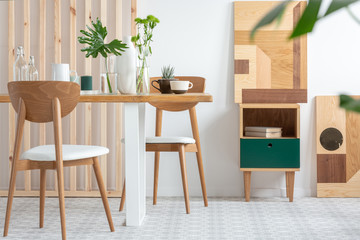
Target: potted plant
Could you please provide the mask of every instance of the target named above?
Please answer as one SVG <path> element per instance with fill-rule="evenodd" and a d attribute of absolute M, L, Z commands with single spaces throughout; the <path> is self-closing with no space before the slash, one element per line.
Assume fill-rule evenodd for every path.
<path fill-rule="evenodd" d="M 162 72 L 162 80 L 177 80 L 174 78 L 174 74 L 175 68 L 169 65 L 167 66 L 163 66 L 161 70 Z"/>
<path fill-rule="evenodd" d="M 105 73 L 107 85 L 107 89 L 109 93 L 113 93 L 117 90 L 116 85 L 116 76 L 111 78 L 113 80 L 110 80 L 108 57 L 109 57 L 109 54 L 113 54 L 114 56 L 118 56 L 126 50 L 123 49 L 127 48 L 126 44 L 121 41 L 117 39 L 112 40 L 110 43 L 105 43 L 105 39 L 107 35 L 107 31 L 106 27 L 102 25 L 101 21 L 97 17 L 96 23 L 92 21 L 93 28 L 86 26 L 89 31 L 83 30 L 79 31 L 85 36 L 79 36 L 78 39 L 79 43 L 89 45 L 81 50 L 82 52 L 86 52 L 86 58 L 91 57 L 96 58 L 100 53 L 104 59 Z M 113 61 L 111 64 L 111 69 L 115 65 Z M 105 87 L 103 84 L 102 88 L 104 91 Z"/>
<path fill-rule="evenodd" d="M 174 78 L 174 74 L 175 68 L 170 66 L 163 66 L 161 70 L 162 72 L 162 78 L 157 80 L 153 80 L 151 83 L 151 85 L 162 93 L 172 93 L 170 85 L 170 82 L 173 81 L 178 80 Z M 159 88 L 153 85 L 155 81 L 159 86 Z"/>
<path fill-rule="evenodd" d="M 154 29 L 159 22 L 159 19 L 149 14 L 145 19 L 137 18 L 135 20 L 138 30 L 138 34 L 132 37 L 131 41 L 135 43 L 135 46 L 138 52 L 137 76 L 136 81 L 136 90 L 138 94 L 145 94 L 149 93 L 149 80 L 150 82 L 149 73 L 148 57 L 151 57 L 152 51 L 150 44 L 152 42 L 153 32 Z"/>

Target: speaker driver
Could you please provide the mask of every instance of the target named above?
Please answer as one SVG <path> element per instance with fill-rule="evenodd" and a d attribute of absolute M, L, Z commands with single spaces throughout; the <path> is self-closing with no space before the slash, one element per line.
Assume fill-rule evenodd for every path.
<path fill-rule="evenodd" d="M 327 128 L 321 133 L 320 138 L 320 142 L 323 147 L 327 150 L 332 151 L 334 151 L 340 148 L 340 147 L 343 143 L 343 136 L 341 132 L 338 129 L 334 128 Z"/>

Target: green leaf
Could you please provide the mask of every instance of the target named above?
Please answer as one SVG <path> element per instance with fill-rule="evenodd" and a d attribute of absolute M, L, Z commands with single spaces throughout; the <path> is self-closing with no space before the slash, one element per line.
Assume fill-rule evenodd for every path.
<path fill-rule="evenodd" d="M 332 0 L 332 1 L 327 10 L 324 16 L 324 17 L 336 11 L 348 6 L 353 3 L 359 1 L 357 0 Z"/>
<path fill-rule="evenodd" d="M 121 55 L 121 54 L 127 46 L 119 40 L 115 39 L 109 43 L 105 45 L 105 39 L 108 33 L 106 27 L 102 25 L 101 21 L 97 18 L 96 22 L 92 21 L 92 27 L 86 26 L 89 31 L 83 30 L 79 31 L 85 36 L 79 36 L 78 39 L 79 43 L 88 45 L 80 51 L 86 52 L 86 57 L 91 57 L 96 58 L 100 54 L 105 58 L 109 55 L 107 54 Z"/>
<path fill-rule="evenodd" d="M 309 2 L 297 24 L 290 37 L 290 39 L 298 37 L 312 31 L 315 24 L 319 18 L 318 17 L 319 10 L 322 2 L 322 0 L 309 0 Z"/>
<path fill-rule="evenodd" d="M 252 30 L 251 33 L 251 39 L 253 39 L 257 30 L 260 28 L 270 24 L 275 21 L 278 17 L 278 16 L 283 14 L 284 11 L 289 3 L 289 0 L 282 2 L 265 15 L 255 26 Z"/>
<path fill-rule="evenodd" d="M 347 111 L 351 111 L 360 113 L 360 99 L 356 100 L 351 97 L 347 95 L 340 95 L 340 107 L 346 109 Z"/>
<path fill-rule="evenodd" d="M 123 52 L 124 52 L 123 48 L 128 48 L 125 44 L 120 41 L 116 39 L 113 40 L 113 41 L 107 44 L 105 44 L 105 49 L 108 53 L 112 53 L 117 56 L 122 54 L 120 53 Z"/>
<path fill-rule="evenodd" d="M 360 24 L 360 20 L 352 11 L 348 5 L 346 8 L 346 9 L 349 14 L 353 19 L 353 20 L 359 24 Z"/>
<path fill-rule="evenodd" d="M 135 19 L 136 24 L 137 26 L 138 34 L 132 37 L 131 41 L 135 43 L 135 47 L 138 49 L 138 57 L 139 59 L 143 59 L 147 56 L 152 54 L 152 50 L 150 46 L 150 44 L 153 40 L 152 41 L 153 33 L 152 35 L 153 30 L 160 21 L 155 17 L 152 15 L 148 15 L 147 17 L 143 19 L 139 18 Z"/>

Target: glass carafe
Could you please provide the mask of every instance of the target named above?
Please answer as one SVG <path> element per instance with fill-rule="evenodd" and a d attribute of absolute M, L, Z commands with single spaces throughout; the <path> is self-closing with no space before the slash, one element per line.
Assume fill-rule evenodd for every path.
<path fill-rule="evenodd" d="M 13 69 L 13 80 L 16 81 L 23 81 L 27 79 L 26 74 L 27 76 L 27 66 L 26 62 L 24 58 L 24 50 L 22 46 L 19 46 L 17 49 L 17 57 L 14 64 Z"/>
<path fill-rule="evenodd" d="M 27 68 L 27 80 L 30 81 L 38 81 L 39 79 L 39 75 L 34 63 L 34 56 L 30 56 L 29 64 Z"/>

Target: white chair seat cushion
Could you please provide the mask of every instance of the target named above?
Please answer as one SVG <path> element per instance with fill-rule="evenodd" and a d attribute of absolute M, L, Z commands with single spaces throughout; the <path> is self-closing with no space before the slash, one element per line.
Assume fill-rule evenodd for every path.
<path fill-rule="evenodd" d="M 67 145 L 63 144 L 63 161 L 69 160 L 73 160 L 96 157 L 107 154 L 109 153 L 109 149 L 105 147 L 98 146 L 84 145 Z M 53 145 L 41 145 L 28 150 L 23 153 L 20 159 L 36 160 L 41 161 L 56 161 L 55 146 Z"/>
<path fill-rule="evenodd" d="M 195 139 L 188 137 L 164 137 L 160 136 L 162 137 L 147 137 L 146 139 L 146 143 L 149 144 L 170 144 L 174 143 L 187 144 L 193 144 L 195 143 Z"/>

